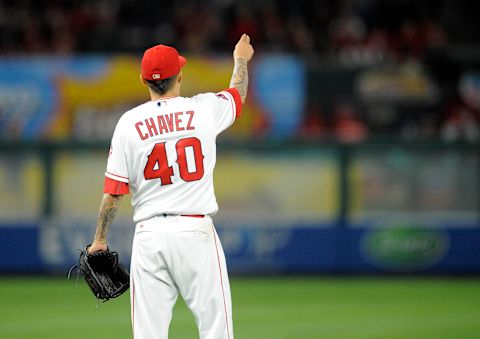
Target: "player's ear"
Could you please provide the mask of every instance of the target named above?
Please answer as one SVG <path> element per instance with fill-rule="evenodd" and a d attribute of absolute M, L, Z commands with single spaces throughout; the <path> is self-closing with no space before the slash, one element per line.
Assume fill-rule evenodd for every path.
<path fill-rule="evenodd" d="M 141 73 L 139 74 L 140 82 L 145 85 L 146 85 L 146 83 Z"/>
<path fill-rule="evenodd" d="M 180 83 L 181 83 L 182 79 L 182 71 L 180 71 L 177 77 L 177 82 Z"/>

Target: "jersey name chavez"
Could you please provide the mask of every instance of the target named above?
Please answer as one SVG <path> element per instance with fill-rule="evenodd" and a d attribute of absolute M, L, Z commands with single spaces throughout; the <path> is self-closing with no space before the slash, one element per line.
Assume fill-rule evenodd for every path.
<path fill-rule="evenodd" d="M 150 137 L 157 136 L 161 134 L 179 131 L 189 130 L 193 130 L 195 129 L 192 123 L 193 118 L 195 113 L 194 111 L 188 111 L 184 112 L 179 112 L 171 113 L 163 115 L 159 115 L 155 118 L 152 117 L 135 123 L 135 127 L 141 140 L 145 140 Z"/>

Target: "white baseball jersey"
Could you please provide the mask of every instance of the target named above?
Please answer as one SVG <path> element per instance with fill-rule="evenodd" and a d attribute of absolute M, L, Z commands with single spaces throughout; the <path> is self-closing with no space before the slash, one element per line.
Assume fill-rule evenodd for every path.
<path fill-rule="evenodd" d="M 200 94 L 190 98 L 184 97 L 173 97 L 147 102 L 128 111 L 120 118 L 114 131 L 105 177 L 105 193 L 120 194 L 131 193 L 134 210 L 134 219 L 136 223 L 162 214 L 185 215 L 207 215 L 216 213 L 218 209 L 213 186 L 213 172 L 216 161 L 216 136 L 231 125 L 242 109 L 240 95 L 236 89 L 231 88 L 217 93 Z"/>

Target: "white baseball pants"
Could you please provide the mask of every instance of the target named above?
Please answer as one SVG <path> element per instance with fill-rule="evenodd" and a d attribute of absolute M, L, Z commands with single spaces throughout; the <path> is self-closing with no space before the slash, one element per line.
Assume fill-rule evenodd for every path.
<path fill-rule="evenodd" d="M 131 263 L 131 284 L 130 289 L 132 326 L 134 339 L 167 339 L 173 308 L 179 292 L 194 316 L 201 339 L 233 339 L 233 326 L 230 288 L 224 253 L 210 216 L 202 218 L 179 216 L 161 216 L 137 223 L 133 243 Z"/>

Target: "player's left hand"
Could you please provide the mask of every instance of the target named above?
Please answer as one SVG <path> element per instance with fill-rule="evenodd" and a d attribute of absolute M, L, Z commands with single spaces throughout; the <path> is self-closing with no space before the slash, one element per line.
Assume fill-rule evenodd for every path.
<path fill-rule="evenodd" d="M 89 246 L 87 250 L 88 254 L 94 253 L 96 252 L 107 251 L 108 247 L 109 246 L 105 243 L 99 243 L 94 241 L 91 246 Z"/>
<path fill-rule="evenodd" d="M 254 53 L 254 50 L 250 42 L 250 38 L 247 34 L 243 34 L 235 46 L 233 53 L 234 60 L 235 59 L 240 58 L 244 59 L 248 62 L 250 61 Z"/>

